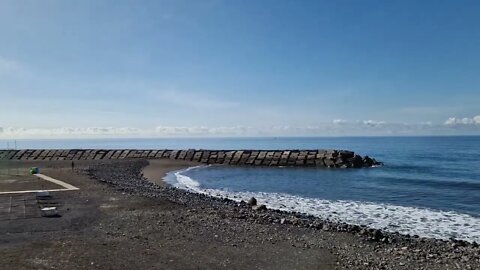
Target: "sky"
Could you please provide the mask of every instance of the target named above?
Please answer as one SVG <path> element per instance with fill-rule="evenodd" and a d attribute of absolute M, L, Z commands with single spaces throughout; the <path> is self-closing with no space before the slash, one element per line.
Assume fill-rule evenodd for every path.
<path fill-rule="evenodd" d="M 0 138 L 164 137 L 187 136 L 313 136 L 436 135 L 480 135 L 480 1 L 396 1 L 364 0 L 308 1 L 265 0 L 225 1 L 218 0 L 132 1 L 50 1 L 0 0 Z"/>

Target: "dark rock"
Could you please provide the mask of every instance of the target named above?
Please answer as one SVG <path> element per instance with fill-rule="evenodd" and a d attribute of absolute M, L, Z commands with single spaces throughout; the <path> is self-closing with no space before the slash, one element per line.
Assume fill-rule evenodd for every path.
<path fill-rule="evenodd" d="M 350 151 L 343 150 L 339 152 L 341 158 L 342 157 L 344 159 L 353 158 L 354 156 L 354 152 Z"/>
<path fill-rule="evenodd" d="M 341 157 L 337 157 L 335 160 L 335 164 L 338 165 L 343 165 L 344 163 L 344 159 Z"/>
<path fill-rule="evenodd" d="M 335 162 L 332 160 L 328 158 L 327 158 L 324 160 L 325 166 L 330 168 L 335 166 Z"/>
<path fill-rule="evenodd" d="M 373 161 L 369 156 L 365 156 L 363 159 L 363 161 L 364 165 L 369 167 L 369 166 L 373 165 Z"/>
<path fill-rule="evenodd" d="M 253 197 L 249 199 L 247 203 L 247 205 L 251 207 L 257 205 L 257 200 Z"/>
<path fill-rule="evenodd" d="M 373 232 L 373 236 L 374 240 L 379 241 L 383 238 L 383 235 L 381 231 L 380 230 L 376 230 Z"/>
<path fill-rule="evenodd" d="M 359 168 L 363 167 L 364 163 L 361 156 L 357 155 L 356 155 L 352 158 L 348 159 L 348 161 L 351 165 L 351 166 L 355 168 Z"/>

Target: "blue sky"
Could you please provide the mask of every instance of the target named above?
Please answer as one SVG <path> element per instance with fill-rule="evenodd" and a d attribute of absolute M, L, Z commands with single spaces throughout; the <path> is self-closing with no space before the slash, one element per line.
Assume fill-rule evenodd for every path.
<path fill-rule="evenodd" d="M 405 135 L 480 134 L 480 2 L 476 1 L 233 1 L 8 1 L 0 0 L 0 138 L 32 137 L 159 136 L 266 136 L 299 135 L 317 136 L 356 135 Z"/>

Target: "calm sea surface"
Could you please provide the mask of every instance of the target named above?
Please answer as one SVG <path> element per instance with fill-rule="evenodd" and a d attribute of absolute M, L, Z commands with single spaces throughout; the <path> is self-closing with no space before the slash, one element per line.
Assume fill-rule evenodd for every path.
<path fill-rule="evenodd" d="M 170 174 L 165 180 L 178 187 L 215 196 L 228 197 L 235 200 L 246 200 L 252 196 L 272 208 L 303 212 L 334 220 L 367 225 L 378 228 L 429 237 L 444 238 L 452 237 L 480 242 L 480 136 L 456 137 L 353 137 L 331 138 L 243 138 L 199 139 L 140 139 L 90 140 L 25 140 L 17 141 L 17 148 L 102 148 L 113 149 L 122 148 L 155 149 L 163 148 L 178 149 L 197 148 L 214 149 L 348 149 L 362 155 L 369 155 L 385 163 L 383 167 L 363 169 L 349 169 L 345 170 L 301 168 L 256 168 L 212 166 L 194 168 Z M 6 141 L 0 141 L 0 148 L 6 148 Z"/>

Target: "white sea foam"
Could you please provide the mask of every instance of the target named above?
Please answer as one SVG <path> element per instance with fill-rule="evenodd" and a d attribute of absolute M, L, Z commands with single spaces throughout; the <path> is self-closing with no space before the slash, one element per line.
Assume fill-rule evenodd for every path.
<path fill-rule="evenodd" d="M 202 188 L 200 183 L 182 173 L 197 167 L 193 167 L 182 171 L 174 172 L 173 175 L 176 182 L 172 183 L 176 187 L 193 192 L 205 194 L 216 197 L 228 198 L 236 201 L 247 200 L 254 196 L 260 204 L 264 204 L 273 209 L 306 213 L 325 219 L 359 225 L 366 225 L 372 228 L 381 229 L 392 232 L 398 232 L 402 234 L 418 235 L 424 237 L 443 239 L 455 238 L 463 240 L 480 242 L 480 218 L 452 211 L 441 211 L 429 209 L 391 205 L 386 204 L 340 200 L 336 201 L 308 198 L 288 194 L 256 192 L 235 192 L 224 190 Z"/>

